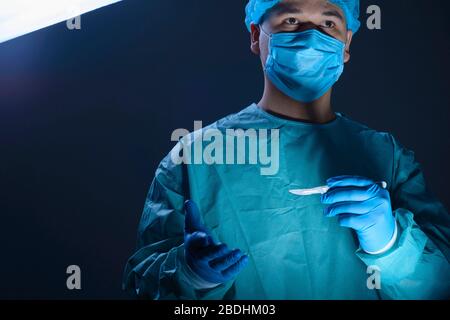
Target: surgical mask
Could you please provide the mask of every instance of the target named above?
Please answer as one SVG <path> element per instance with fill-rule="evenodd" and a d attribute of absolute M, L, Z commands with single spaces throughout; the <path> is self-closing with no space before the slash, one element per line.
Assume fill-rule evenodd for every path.
<path fill-rule="evenodd" d="M 268 34 L 261 28 L 262 31 L 269 36 L 269 53 L 265 67 L 265 71 L 270 80 L 276 87 L 288 96 L 297 101 L 304 102 L 311 102 L 323 96 L 338 80 L 344 69 L 344 61 L 345 43 L 314 29 L 293 33 L 284 33 Z"/>

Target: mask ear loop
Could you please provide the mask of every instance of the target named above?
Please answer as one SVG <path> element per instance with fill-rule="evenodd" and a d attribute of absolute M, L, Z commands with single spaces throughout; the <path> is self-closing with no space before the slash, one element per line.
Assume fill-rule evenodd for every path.
<path fill-rule="evenodd" d="M 262 25 L 259 25 L 259 28 L 262 32 L 263 33 L 269 38 L 269 42 L 270 42 L 272 38 L 272 34 L 267 33 L 263 28 Z"/>
<path fill-rule="evenodd" d="M 272 34 L 267 33 L 263 28 L 262 25 L 259 25 L 259 28 L 263 34 L 265 34 L 269 39 L 268 46 L 268 50 L 269 50 L 266 62 L 266 65 L 264 67 L 264 72 L 266 72 L 267 61 L 268 61 L 271 55 L 272 47 L 271 43 L 272 41 Z"/>
<path fill-rule="evenodd" d="M 264 30 L 262 26 L 263 25 L 259 25 L 260 30 L 266 35 L 270 38 L 272 36 Z"/>

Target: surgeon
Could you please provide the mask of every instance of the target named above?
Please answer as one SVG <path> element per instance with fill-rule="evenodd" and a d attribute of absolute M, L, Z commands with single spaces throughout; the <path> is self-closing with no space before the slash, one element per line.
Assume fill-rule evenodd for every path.
<path fill-rule="evenodd" d="M 258 102 L 207 127 L 224 133 L 228 129 L 257 129 L 279 130 L 279 140 L 268 139 L 269 144 L 278 143 L 279 169 L 272 175 L 261 175 L 260 164 L 249 163 L 243 164 L 179 163 L 169 154 L 158 167 L 146 201 L 139 228 L 137 250 L 127 263 L 124 278 L 124 288 L 131 290 L 139 297 L 153 299 L 444 299 L 450 297 L 450 217 L 443 205 L 428 191 L 421 168 L 412 152 L 406 149 L 390 134 L 373 130 L 333 110 L 331 106 L 331 92 L 349 60 L 352 40 L 359 27 L 359 1 L 353 0 L 250 0 L 246 7 L 246 24 L 251 36 L 250 50 L 260 58 L 265 81 L 263 97 Z M 191 147 L 203 135 L 195 132 L 180 141 L 172 152 Z M 325 185 L 325 193 L 302 196 L 288 192 L 293 189 L 307 189 Z"/>

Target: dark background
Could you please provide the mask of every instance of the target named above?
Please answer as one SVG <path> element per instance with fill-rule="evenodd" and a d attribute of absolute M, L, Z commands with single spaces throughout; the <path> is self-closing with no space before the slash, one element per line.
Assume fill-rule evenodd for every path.
<path fill-rule="evenodd" d="M 128 298 L 120 289 L 123 266 L 134 249 L 138 220 L 157 164 L 171 148 L 170 133 L 177 128 L 193 129 L 193 120 L 202 120 L 205 125 L 257 101 L 262 93 L 262 76 L 258 59 L 249 52 L 249 36 L 244 25 L 244 1 L 170 0 L 128 0 L 82 16 L 82 31 L 70 31 L 61 23 L 0 45 L 0 298 Z M 447 185 L 450 175 L 449 109 L 450 37 L 448 18 L 449 0 L 412 1 L 408 0 L 384 1 L 362 1 L 363 27 L 354 39 L 351 60 L 334 93 L 334 109 L 376 129 L 393 133 L 406 147 L 414 150 L 424 169 L 431 188 L 449 209 L 450 191 Z M 365 11 L 369 4 L 378 4 L 382 10 L 382 31 L 368 31 Z M 66 290 L 66 267 L 72 264 L 80 265 L 82 272 L 82 291 Z"/>

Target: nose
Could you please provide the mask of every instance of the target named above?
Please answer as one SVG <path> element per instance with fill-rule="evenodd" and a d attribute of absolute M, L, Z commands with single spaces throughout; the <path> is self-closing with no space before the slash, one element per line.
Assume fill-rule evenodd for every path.
<path fill-rule="evenodd" d="M 304 22 L 299 25 L 296 31 L 300 32 L 315 29 L 319 29 L 319 26 L 318 26 L 312 22 Z"/>

